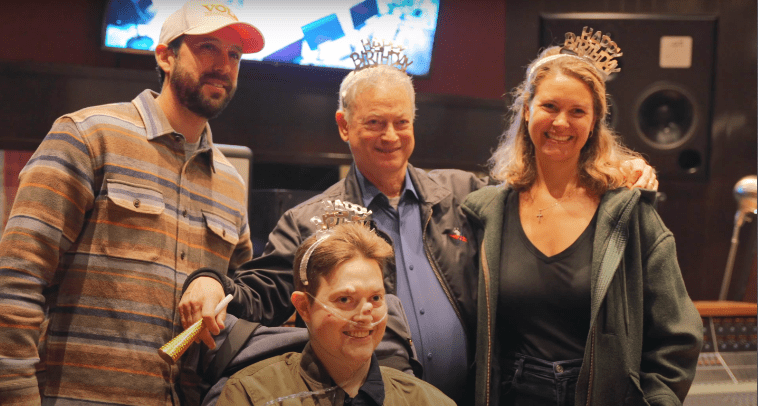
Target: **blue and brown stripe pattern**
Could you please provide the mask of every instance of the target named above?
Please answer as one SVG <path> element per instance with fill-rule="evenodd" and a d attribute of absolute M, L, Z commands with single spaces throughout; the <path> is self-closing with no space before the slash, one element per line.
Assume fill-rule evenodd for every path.
<path fill-rule="evenodd" d="M 185 396 L 178 379 L 182 365 L 168 366 L 157 354 L 157 349 L 182 330 L 176 308 L 186 276 L 197 268 L 233 269 L 252 257 L 246 206 L 246 190 L 241 176 L 212 144 L 211 129 L 207 127 L 196 155 L 186 160 L 181 136 L 175 133 L 155 101 L 156 93 L 146 90 L 131 102 L 93 107 L 59 118 L 20 175 L 20 187 L 0 244 L 0 404 L 36 404 L 42 397 L 59 404 L 178 405 Z"/>

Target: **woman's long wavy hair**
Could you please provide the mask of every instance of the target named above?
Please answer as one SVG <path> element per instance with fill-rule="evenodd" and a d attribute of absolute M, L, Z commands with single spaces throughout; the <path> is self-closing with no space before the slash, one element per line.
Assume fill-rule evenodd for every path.
<path fill-rule="evenodd" d="M 605 82 L 598 71 L 587 62 L 569 57 L 555 59 L 538 66 L 536 71 L 532 72 L 534 66 L 543 58 L 560 53 L 560 47 L 555 46 L 544 50 L 527 68 L 527 78 L 513 92 L 514 101 L 510 109 L 510 124 L 500 139 L 499 145 L 488 161 L 491 176 L 518 191 L 528 190 L 537 180 L 537 169 L 534 145 L 531 141 L 525 116 L 525 108 L 531 104 L 537 88 L 544 78 L 553 73 L 558 73 L 579 79 L 587 85 L 593 97 L 593 105 L 595 122 L 587 142 L 581 150 L 578 164 L 580 184 L 593 194 L 599 196 L 612 189 L 625 185 L 626 179 L 619 169 L 622 162 L 636 158 L 642 158 L 639 154 L 625 147 L 605 122 L 608 109 Z"/>

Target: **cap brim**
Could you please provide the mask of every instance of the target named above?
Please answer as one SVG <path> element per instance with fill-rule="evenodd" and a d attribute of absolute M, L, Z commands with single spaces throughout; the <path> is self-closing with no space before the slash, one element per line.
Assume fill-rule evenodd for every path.
<path fill-rule="evenodd" d="M 211 33 L 227 27 L 233 28 L 240 36 L 242 43 L 242 51 L 244 54 L 260 52 L 266 43 L 263 36 L 258 29 L 250 24 L 242 22 L 231 22 L 233 23 L 213 24 L 206 24 L 186 31 L 182 34 L 187 35 L 203 35 Z"/>

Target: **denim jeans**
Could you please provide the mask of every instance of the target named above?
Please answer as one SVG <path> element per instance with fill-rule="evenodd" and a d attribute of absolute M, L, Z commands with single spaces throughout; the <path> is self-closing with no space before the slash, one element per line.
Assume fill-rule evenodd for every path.
<path fill-rule="evenodd" d="M 503 376 L 499 406 L 574 406 L 576 384 L 582 363 L 582 359 L 552 362 L 517 353 L 511 358 L 507 358 L 502 366 Z"/>

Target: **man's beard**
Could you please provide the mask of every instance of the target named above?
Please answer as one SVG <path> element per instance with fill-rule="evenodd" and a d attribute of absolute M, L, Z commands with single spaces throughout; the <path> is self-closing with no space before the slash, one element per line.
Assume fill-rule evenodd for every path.
<path fill-rule="evenodd" d="M 178 64 L 170 78 L 170 84 L 180 103 L 192 112 L 207 119 L 211 119 L 216 117 L 223 111 L 230 101 L 236 91 L 236 86 L 233 85 L 228 77 L 217 73 L 207 73 L 202 75 L 199 81 L 194 81 L 190 74 L 182 70 Z M 225 82 L 226 95 L 220 99 L 215 99 L 204 96 L 202 92 L 203 82 L 207 79 L 218 79 Z"/>

